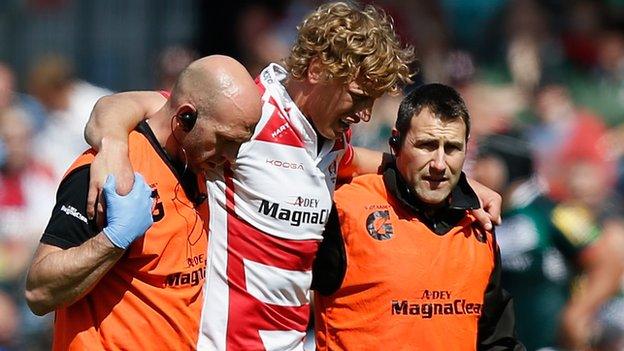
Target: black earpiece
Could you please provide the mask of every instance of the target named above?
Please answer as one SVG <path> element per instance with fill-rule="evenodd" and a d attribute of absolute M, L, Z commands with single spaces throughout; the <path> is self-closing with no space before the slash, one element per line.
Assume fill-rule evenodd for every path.
<path fill-rule="evenodd" d="M 195 111 L 188 111 L 190 112 L 185 112 L 178 115 L 177 118 L 178 118 L 183 130 L 187 133 L 191 131 L 195 124 L 197 119 L 197 112 Z"/>
<path fill-rule="evenodd" d="M 390 137 L 388 141 L 389 145 L 394 149 L 398 148 L 400 143 L 400 138 L 398 135 L 394 135 Z"/>
<path fill-rule="evenodd" d="M 390 144 L 390 149 L 391 153 L 394 152 L 397 156 L 400 150 L 401 139 L 400 134 L 397 130 L 393 130 L 391 136 L 388 140 L 389 146 Z"/>

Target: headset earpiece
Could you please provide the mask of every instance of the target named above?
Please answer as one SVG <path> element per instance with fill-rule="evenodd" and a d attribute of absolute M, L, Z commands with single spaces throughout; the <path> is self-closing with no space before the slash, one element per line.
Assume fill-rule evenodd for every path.
<path fill-rule="evenodd" d="M 187 133 L 191 131 L 195 124 L 197 119 L 197 112 L 195 111 L 188 111 L 190 112 L 185 112 L 178 115 L 177 117 L 180 123 L 183 130 Z"/>
<path fill-rule="evenodd" d="M 397 130 L 392 130 L 392 134 L 388 141 L 389 144 L 396 154 L 400 148 L 401 139 L 400 134 Z"/>
<path fill-rule="evenodd" d="M 388 141 L 390 146 L 394 149 L 398 148 L 399 144 L 399 137 L 397 136 L 391 136 Z"/>

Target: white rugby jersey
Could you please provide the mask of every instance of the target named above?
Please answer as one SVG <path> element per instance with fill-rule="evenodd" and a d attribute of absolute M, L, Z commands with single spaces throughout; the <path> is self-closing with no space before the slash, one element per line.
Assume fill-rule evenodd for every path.
<path fill-rule="evenodd" d="M 286 71 L 278 65 L 272 63 L 259 76 L 257 83 L 262 93 L 263 107 L 262 116 L 251 140 L 241 146 L 236 162 L 222 171 L 207 175 L 208 179 L 210 213 L 205 298 L 202 316 L 202 330 L 197 347 L 202 350 L 303 350 L 303 340 L 308 323 L 312 264 L 331 208 L 339 158 L 350 161 L 352 150 L 345 137 L 335 141 L 326 141 L 318 154 L 316 131 L 288 95 L 281 82 L 286 78 Z M 345 150 L 350 152 L 344 157 Z"/>

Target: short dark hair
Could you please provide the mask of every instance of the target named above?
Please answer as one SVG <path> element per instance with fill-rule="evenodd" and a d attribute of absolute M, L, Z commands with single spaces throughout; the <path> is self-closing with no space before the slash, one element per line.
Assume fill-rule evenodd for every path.
<path fill-rule="evenodd" d="M 398 146 L 402 145 L 404 139 L 407 134 L 411 124 L 412 117 L 418 115 L 422 110 L 426 108 L 437 118 L 448 121 L 458 119 L 462 119 L 466 127 L 466 141 L 470 133 L 470 117 L 464 101 L 456 90 L 443 84 L 434 83 L 420 86 L 407 95 L 402 101 L 399 108 L 397 119 L 395 123 L 395 127 L 399 134 Z"/>

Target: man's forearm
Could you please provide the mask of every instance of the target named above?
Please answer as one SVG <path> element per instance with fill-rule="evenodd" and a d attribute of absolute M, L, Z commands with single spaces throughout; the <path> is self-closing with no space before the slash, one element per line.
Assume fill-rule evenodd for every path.
<path fill-rule="evenodd" d="M 31 310 L 38 315 L 42 315 L 52 311 L 62 305 L 71 304 L 88 292 L 119 259 L 125 251 L 114 246 L 103 233 L 99 234 L 77 247 L 64 250 L 50 245 L 41 244 L 36 254 L 28 274 L 26 285 L 26 299 Z"/>
<path fill-rule="evenodd" d="M 94 218 L 97 211 L 101 212 L 102 208 L 96 208 L 99 191 L 109 173 L 117 176 L 117 193 L 124 195 L 133 187 L 133 175 L 128 156 L 128 135 L 133 128 L 146 117 L 152 115 L 166 103 L 165 97 L 158 92 L 126 92 L 112 95 L 101 98 L 94 107 L 85 131 L 85 140 L 98 151 L 98 155 L 92 164 L 87 202 L 87 218 Z"/>
<path fill-rule="evenodd" d="M 102 142 L 104 138 L 126 142 L 130 131 L 147 116 L 158 110 L 166 100 L 162 95 L 156 92 L 124 92 L 102 97 L 98 101 L 95 105 L 85 129 L 85 138 L 88 143 L 97 150 L 101 150 Z"/>
<path fill-rule="evenodd" d="M 385 154 L 377 151 L 359 147 L 353 147 L 353 157 L 352 161 L 345 165 L 341 165 L 341 167 L 338 171 L 338 178 L 342 180 L 347 180 L 359 175 L 375 173 L 379 173 L 385 162 L 387 162 L 389 154 Z"/>

